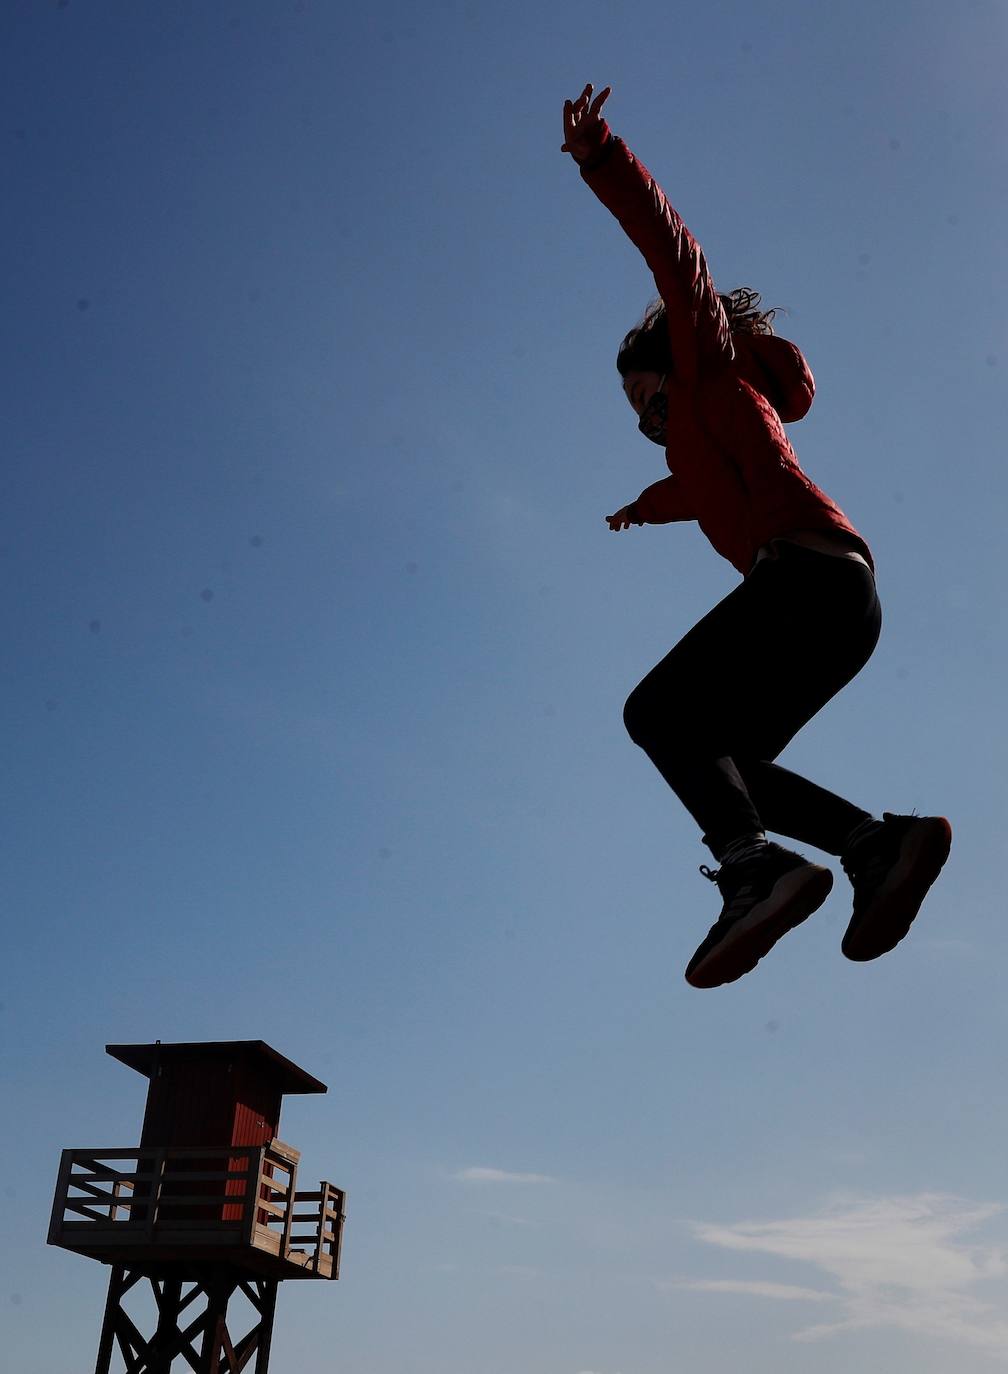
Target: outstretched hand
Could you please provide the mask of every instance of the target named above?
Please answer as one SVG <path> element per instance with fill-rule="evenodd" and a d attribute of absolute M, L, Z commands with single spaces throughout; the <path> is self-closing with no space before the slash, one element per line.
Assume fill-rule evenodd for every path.
<path fill-rule="evenodd" d="M 604 121 L 600 115 L 601 108 L 611 92 L 611 87 L 607 87 L 592 100 L 593 85 L 588 83 L 576 101 L 565 100 L 563 112 L 565 141 L 560 151 L 569 153 L 578 162 L 586 161 L 597 149 L 602 135 Z"/>
<path fill-rule="evenodd" d="M 622 508 L 614 514 L 605 517 L 610 529 L 614 532 L 629 528 L 633 524 L 641 523 L 635 517 L 636 513 L 633 509 L 632 504 Z"/>

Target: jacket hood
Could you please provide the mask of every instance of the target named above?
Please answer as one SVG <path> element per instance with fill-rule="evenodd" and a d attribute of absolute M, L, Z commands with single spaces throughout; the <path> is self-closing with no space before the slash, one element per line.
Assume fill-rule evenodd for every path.
<path fill-rule="evenodd" d="M 804 356 L 795 344 L 779 336 L 739 332 L 732 336 L 735 352 L 735 369 L 738 375 L 767 399 L 784 422 L 792 422 L 800 419 L 809 411 L 815 391 L 814 379 Z"/>

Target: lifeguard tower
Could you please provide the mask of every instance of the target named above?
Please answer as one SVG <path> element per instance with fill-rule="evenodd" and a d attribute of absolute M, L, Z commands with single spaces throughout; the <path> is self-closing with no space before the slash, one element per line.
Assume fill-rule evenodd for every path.
<path fill-rule="evenodd" d="M 327 1087 L 261 1041 L 109 1045 L 106 1052 L 150 1080 L 139 1146 L 63 1150 L 47 1241 L 113 1266 L 95 1372 L 109 1374 L 117 1347 L 127 1374 L 169 1374 L 176 1358 L 198 1374 L 240 1374 L 255 1356 L 254 1374 L 266 1374 L 278 1285 L 284 1279 L 338 1279 L 344 1214 L 345 1192 L 324 1181 L 313 1191 L 297 1190 L 298 1151 L 276 1139 L 283 1095 L 326 1092 Z M 239 1292 L 251 1307 L 252 1326 L 236 1338 L 228 1329 L 228 1305 Z M 147 1282 L 154 1298 L 145 1305 L 154 1332 L 142 1336 L 139 1313 L 126 1310 Z"/>

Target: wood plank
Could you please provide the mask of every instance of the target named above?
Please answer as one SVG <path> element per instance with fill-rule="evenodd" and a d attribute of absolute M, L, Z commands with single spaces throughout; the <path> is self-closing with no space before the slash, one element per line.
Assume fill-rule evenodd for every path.
<path fill-rule="evenodd" d="M 236 1171 L 230 1170 L 208 1171 L 200 1171 L 185 1169 L 174 1170 L 167 1167 L 161 1176 L 162 1181 L 174 1183 L 196 1181 L 220 1182 L 226 1184 L 235 1181 L 246 1181 L 255 1176 L 247 1169 Z"/>
<path fill-rule="evenodd" d="M 65 1201 L 68 1188 L 68 1182 L 72 1168 L 72 1151 L 62 1151 L 51 1213 L 48 1240 L 48 1244 L 58 1244 L 56 1238 L 60 1231 L 65 1215 Z"/>
<path fill-rule="evenodd" d="M 120 1305 L 117 1310 L 116 1335 L 127 1366 L 127 1374 L 139 1374 L 143 1367 L 142 1357 L 149 1351 L 149 1344 L 143 1337 L 127 1314 Z"/>
<path fill-rule="evenodd" d="M 186 1361 L 195 1374 L 203 1374 L 205 1366 L 197 1354 L 191 1342 L 182 1346 L 179 1352 Z M 202 1328 L 205 1319 L 201 1318 L 199 1324 Z"/>
<path fill-rule="evenodd" d="M 158 1199 L 158 1204 L 161 1210 L 169 1213 L 180 1208 L 199 1206 L 205 1210 L 220 1210 L 226 1204 L 241 1204 L 243 1199 L 239 1196 L 230 1196 L 220 1193 L 176 1194 L 162 1190 Z M 131 1204 L 138 1208 L 150 1203 L 150 1198 L 138 1198 Z"/>
<path fill-rule="evenodd" d="M 290 1194 L 290 1186 L 277 1183 L 275 1177 L 267 1180 L 263 1180 L 262 1186 L 265 1191 L 275 1193 L 280 1197 L 286 1199 Z"/>
<path fill-rule="evenodd" d="M 125 1281 L 125 1268 L 117 1265 L 112 1268 L 105 1307 L 96 1363 L 96 1374 L 108 1374 L 115 1344 L 115 1317 L 126 1289 Z"/>
<path fill-rule="evenodd" d="M 71 1187 L 87 1192 L 88 1200 L 94 1200 L 110 1206 L 120 1206 L 127 1207 L 135 1204 L 132 1199 L 126 1200 L 112 1192 L 105 1192 L 94 1185 L 76 1180 L 71 1181 Z"/>
<path fill-rule="evenodd" d="M 164 1169 L 166 1153 L 163 1149 L 155 1153 L 153 1164 L 153 1170 L 154 1177 L 151 1191 L 153 1195 L 149 1200 L 149 1204 L 146 1208 L 146 1224 L 148 1236 L 152 1238 L 155 1224 L 157 1219 L 158 1203 L 158 1194 L 160 1190 L 159 1178 Z"/>
<path fill-rule="evenodd" d="M 188 1294 L 184 1299 L 180 1298 L 178 1309 L 179 1316 L 203 1291 L 202 1284 L 193 1280 L 193 1286 Z M 202 1317 L 199 1317 L 196 1324 L 202 1322 Z"/>
<path fill-rule="evenodd" d="M 258 1147 L 255 1152 L 257 1159 L 254 1184 L 246 1189 L 246 1194 L 244 1202 L 242 1222 L 245 1242 L 250 1246 L 254 1245 L 254 1238 L 257 1215 L 256 1209 L 263 1179 L 266 1145 Z"/>
<path fill-rule="evenodd" d="M 222 1320 L 220 1324 L 220 1338 L 223 1349 L 228 1361 L 229 1370 L 229 1374 L 240 1374 L 241 1367 L 238 1363 L 236 1354 L 227 1329 L 226 1323 Z"/>
<path fill-rule="evenodd" d="M 270 1355 L 278 1284 L 276 1280 L 263 1282 L 262 1290 L 261 1317 L 259 1329 L 258 1350 L 254 1374 L 267 1374 Z"/>
<path fill-rule="evenodd" d="M 275 1255 L 281 1255 L 281 1237 L 261 1226 L 256 1232 L 253 1242 L 253 1248 Z"/>
<path fill-rule="evenodd" d="M 241 1374 L 251 1358 L 257 1351 L 262 1324 L 258 1324 L 243 1337 L 236 1349 L 235 1369 L 237 1374 Z"/>
<path fill-rule="evenodd" d="M 109 1225 L 115 1225 L 108 1216 L 90 1210 L 90 1206 L 82 1200 L 67 1199 L 65 1210 L 73 1212 L 86 1217 L 92 1222 Z"/>
<path fill-rule="evenodd" d="M 256 1226 L 267 1226 L 274 1223 L 282 1223 L 285 1218 L 284 1210 L 260 1198 L 257 1204 L 257 1213 L 266 1214 L 266 1219 L 257 1215 Z"/>
<path fill-rule="evenodd" d="M 182 1243 L 189 1243 L 186 1237 L 204 1235 L 215 1239 L 215 1243 L 231 1245 L 241 1244 L 241 1222 L 226 1222 L 208 1218 L 176 1219 L 170 1218 L 157 1225 L 156 1242 L 163 1246 L 169 1246 L 176 1238 Z"/>
<path fill-rule="evenodd" d="M 120 1159 L 141 1159 L 145 1157 L 153 1162 L 163 1149 L 174 1158 L 245 1158 L 257 1156 L 260 1150 L 267 1147 L 252 1145 L 229 1144 L 225 1145 L 190 1145 L 117 1147 L 99 1148 L 91 1147 L 70 1149 L 64 1152 L 73 1158 L 75 1164 L 80 1163 L 100 1168 L 111 1167 L 104 1163 L 96 1162 Z"/>
<path fill-rule="evenodd" d="M 70 1151 L 75 1166 L 99 1169 L 110 1168 L 110 1165 L 97 1163 L 102 1159 L 139 1159 L 149 1152 L 149 1148 L 138 1149 L 129 1149 L 121 1150 L 117 1149 L 103 1150 L 83 1149 Z"/>
<path fill-rule="evenodd" d="M 76 1235 L 93 1236 L 98 1240 L 103 1240 L 107 1236 L 121 1236 L 128 1244 L 130 1236 L 134 1239 L 146 1229 L 144 1220 L 112 1222 L 108 1217 L 101 1216 L 96 1220 L 65 1220 L 60 1227 L 59 1235 L 68 1240 Z M 63 1244 L 63 1239 L 57 1243 Z"/>
<path fill-rule="evenodd" d="M 323 1195 L 320 1201 L 317 1238 L 316 1242 L 315 1273 L 319 1272 L 325 1250 L 326 1215 L 332 1199 L 333 1187 L 324 1179 L 320 1186 Z"/>
<path fill-rule="evenodd" d="M 301 1152 L 294 1147 L 274 1138 L 270 1143 L 268 1147 L 269 1152 L 274 1153 L 282 1157 L 284 1161 L 296 1165 L 301 1161 Z"/>
<path fill-rule="evenodd" d="M 296 1194 L 296 1180 L 299 1158 L 291 1163 L 287 1190 L 285 1198 L 283 1228 L 280 1241 L 280 1256 L 286 1256 L 290 1243 L 290 1237 L 293 1223 L 294 1201 Z"/>
<path fill-rule="evenodd" d="M 88 1161 L 89 1170 L 84 1172 L 80 1165 L 76 1165 L 77 1172 L 73 1173 L 72 1177 L 74 1181 L 108 1182 L 115 1182 L 132 1185 L 134 1181 L 148 1182 L 153 1178 L 153 1174 L 148 1172 L 140 1171 L 127 1172 L 109 1167 L 104 1167 L 93 1161 Z"/>
<path fill-rule="evenodd" d="M 238 1287 L 249 1302 L 258 1312 L 262 1313 L 262 1295 L 261 1286 L 257 1288 L 253 1286 L 254 1281 L 245 1277 L 241 1277 L 238 1282 Z"/>

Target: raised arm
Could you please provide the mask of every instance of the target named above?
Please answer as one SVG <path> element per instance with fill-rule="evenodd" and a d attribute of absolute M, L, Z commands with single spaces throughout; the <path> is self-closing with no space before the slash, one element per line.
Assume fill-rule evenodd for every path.
<path fill-rule="evenodd" d="M 561 151 L 569 152 L 580 167 L 583 180 L 616 218 L 647 261 L 666 309 L 670 343 L 677 379 L 685 385 L 696 385 L 705 372 L 724 366 L 734 358 L 727 317 L 717 293 L 702 250 L 647 169 L 610 130 L 600 110 L 611 89 L 607 87 L 593 101 L 591 84 L 587 86 L 576 102 L 564 102 L 565 142 Z"/>

